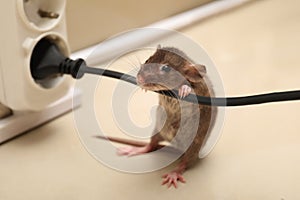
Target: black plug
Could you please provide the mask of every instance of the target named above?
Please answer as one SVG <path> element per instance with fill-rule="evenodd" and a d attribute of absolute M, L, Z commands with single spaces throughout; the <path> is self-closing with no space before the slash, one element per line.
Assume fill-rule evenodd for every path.
<path fill-rule="evenodd" d="M 66 74 L 70 74 L 73 78 L 77 79 L 81 78 L 84 74 L 84 70 L 87 66 L 85 61 L 82 59 L 73 60 L 64 56 L 57 45 L 52 41 L 46 38 L 44 38 L 38 42 L 33 51 L 30 62 L 30 68 L 32 76 L 35 80 L 40 80 L 59 75 Z"/>

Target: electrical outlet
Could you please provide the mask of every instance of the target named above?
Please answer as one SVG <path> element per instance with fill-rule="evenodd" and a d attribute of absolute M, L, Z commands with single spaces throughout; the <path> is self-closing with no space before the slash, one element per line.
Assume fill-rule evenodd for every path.
<path fill-rule="evenodd" d="M 30 70 L 30 61 L 32 52 L 36 44 L 43 38 L 51 40 L 55 42 L 67 57 L 70 53 L 66 37 L 65 12 L 66 0 L 1 0 L 0 5 L 1 18 L 0 19 L 1 30 L 0 63 L 0 102 L 13 110 L 26 110 L 39 111 L 44 109 L 50 104 L 61 98 L 67 93 L 71 86 L 71 79 L 68 77 L 55 77 L 41 81 L 36 81 L 32 78 Z"/>
<path fill-rule="evenodd" d="M 0 120 L 0 143 L 23 132 L 41 124 L 69 110 L 74 106 L 78 106 L 79 102 L 72 104 L 73 93 L 72 92 L 72 78 L 67 76 L 58 76 L 40 81 L 34 80 L 31 75 L 30 66 L 31 55 L 35 47 L 43 38 L 55 42 L 65 56 L 70 57 L 70 52 L 67 40 L 66 23 L 65 14 L 66 0 L 0 0 L 0 11 L 1 15 L 0 20 L 1 31 L 0 44 L 0 101 L 2 108 L 9 108 L 13 111 L 12 115 Z M 74 98 L 80 98 L 76 94 Z"/>

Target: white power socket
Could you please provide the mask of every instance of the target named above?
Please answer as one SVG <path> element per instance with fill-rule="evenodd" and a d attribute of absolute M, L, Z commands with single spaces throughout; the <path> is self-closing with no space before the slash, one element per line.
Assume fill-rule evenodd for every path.
<path fill-rule="evenodd" d="M 14 110 L 27 110 L 39 111 L 45 109 L 48 105 L 61 98 L 67 93 L 71 86 L 71 79 L 68 77 L 59 77 L 37 82 L 32 78 L 30 68 L 30 61 L 32 52 L 35 46 L 42 38 L 46 38 L 55 42 L 59 46 L 61 51 L 68 57 L 70 53 L 66 38 L 65 11 L 66 0 L 1 0 L 0 5 L 0 11 L 1 15 L 0 20 L 1 29 L 0 64 L 0 102 Z"/>
<path fill-rule="evenodd" d="M 1 31 L 0 44 L 0 102 L 6 106 L 13 110 L 13 115 L 4 119 L 0 120 L 0 143 L 23 132 L 41 124 L 71 109 L 72 107 L 72 100 L 73 94 L 71 94 L 72 86 L 72 78 L 67 76 L 58 76 L 46 80 L 38 81 L 34 80 L 31 75 L 30 66 L 31 55 L 35 46 L 37 45 L 39 41 L 45 38 L 57 44 L 63 54 L 68 57 L 70 53 L 67 41 L 65 12 L 66 0 L 0 0 L 0 11 L 1 15 L 0 20 Z"/>

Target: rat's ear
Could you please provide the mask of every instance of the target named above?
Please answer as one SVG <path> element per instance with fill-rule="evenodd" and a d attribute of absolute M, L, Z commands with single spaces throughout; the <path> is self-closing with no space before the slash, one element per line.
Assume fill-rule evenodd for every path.
<path fill-rule="evenodd" d="M 184 66 L 184 74 L 187 79 L 191 82 L 200 82 L 202 78 L 206 75 L 206 67 L 204 65 L 198 64 L 188 64 Z"/>
<path fill-rule="evenodd" d="M 161 45 L 159 44 L 158 43 L 157 49 L 161 49 Z"/>

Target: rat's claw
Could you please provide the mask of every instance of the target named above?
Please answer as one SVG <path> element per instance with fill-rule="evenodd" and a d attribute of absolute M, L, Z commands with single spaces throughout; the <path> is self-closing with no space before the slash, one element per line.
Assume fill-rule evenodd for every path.
<path fill-rule="evenodd" d="M 168 184 L 167 185 L 168 189 L 169 188 L 173 185 L 176 189 L 178 185 L 178 180 L 183 183 L 185 183 L 186 182 L 182 175 L 180 173 L 176 172 L 171 172 L 169 173 L 164 175 L 161 177 L 165 179 L 163 180 L 162 185 Z"/>
<path fill-rule="evenodd" d="M 181 99 L 187 96 L 191 93 L 192 90 L 191 87 L 190 87 L 187 85 L 183 85 L 179 88 L 178 93 L 178 94 Z"/>

